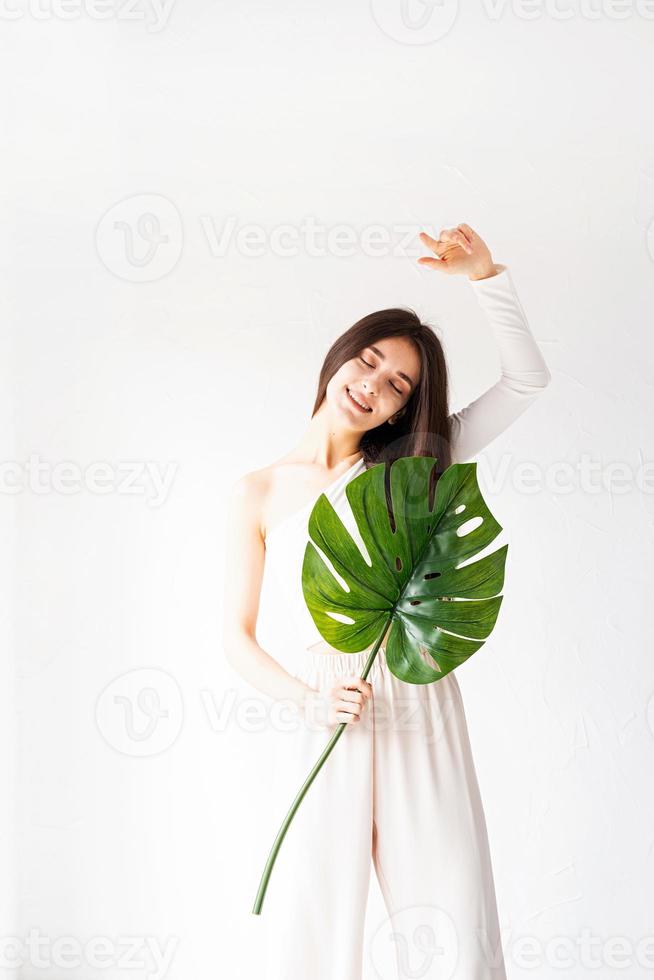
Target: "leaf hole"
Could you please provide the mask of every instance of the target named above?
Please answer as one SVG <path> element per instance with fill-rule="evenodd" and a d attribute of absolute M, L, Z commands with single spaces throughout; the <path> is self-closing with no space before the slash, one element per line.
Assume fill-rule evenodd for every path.
<path fill-rule="evenodd" d="M 458 536 L 464 536 L 472 532 L 483 523 L 483 517 L 479 516 L 471 518 L 458 527 L 456 532 Z"/>
<path fill-rule="evenodd" d="M 427 580 L 442 576 L 440 575 L 442 574 L 438 571 L 434 571 L 436 572 L 432 572 L 425 574 L 424 579 Z"/>
<path fill-rule="evenodd" d="M 462 512 L 466 509 L 466 505 L 464 504 L 460 504 L 457 508 L 456 506 L 454 513 L 458 514 Z"/>
<path fill-rule="evenodd" d="M 354 625 L 356 621 L 350 617 L 348 617 L 343 614 L 326 610 L 326 614 L 331 618 L 343 624 L 348 625 Z"/>
<path fill-rule="evenodd" d="M 399 556 L 396 556 L 395 563 L 396 569 L 398 572 L 402 570 L 402 564 L 401 560 Z"/>

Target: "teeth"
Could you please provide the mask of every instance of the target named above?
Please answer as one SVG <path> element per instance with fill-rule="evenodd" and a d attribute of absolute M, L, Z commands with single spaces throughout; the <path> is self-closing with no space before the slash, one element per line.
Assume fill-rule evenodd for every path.
<path fill-rule="evenodd" d="M 370 411 L 371 409 L 360 402 L 348 388 L 348 393 L 351 398 L 366 411 Z"/>

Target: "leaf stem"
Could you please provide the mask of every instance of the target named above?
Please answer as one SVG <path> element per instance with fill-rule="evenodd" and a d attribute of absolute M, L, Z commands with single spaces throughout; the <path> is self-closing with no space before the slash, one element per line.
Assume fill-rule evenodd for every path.
<path fill-rule="evenodd" d="M 282 842 L 294 816 L 310 786 L 325 762 L 342 733 L 349 723 L 341 721 L 331 736 L 326 746 L 298 792 L 275 838 L 263 871 L 252 912 L 256 915 L 260 914 L 272 870 Z M 369 655 L 361 674 L 362 679 L 366 679 L 375 659 L 384 637 L 393 617 L 395 606 L 393 606 L 388 620 L 384 628 Z"/>

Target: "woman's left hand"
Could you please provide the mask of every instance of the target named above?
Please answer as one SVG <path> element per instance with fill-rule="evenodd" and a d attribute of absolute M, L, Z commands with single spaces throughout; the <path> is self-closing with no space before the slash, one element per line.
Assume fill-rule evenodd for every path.
<path fill-rule="evenodd" d="M 496 274 L 497 270 L 491 256 L 489 249 L 479 235 L 467 224 L 462 223 L 455 228 L 441 230 L 438 240 L 423 232 L 419 233 L 421 240 L 438 257 L 424 256 L 419 258 L 418 262 L 451 274 L 466 274 L 470 280 L 482 279 Z"/>

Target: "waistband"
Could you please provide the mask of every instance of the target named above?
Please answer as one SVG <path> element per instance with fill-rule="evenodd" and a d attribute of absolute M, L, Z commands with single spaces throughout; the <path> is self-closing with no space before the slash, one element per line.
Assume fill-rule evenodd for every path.
<path fill-rule="evenodd" d="M 349 671 L 360 673 L 363 669 L 370 655 L 369 650 L 352 653 L 337 652 L 337 653 L 305 650 L 298 656 L 298 664 L 310 668 L 316 668 L 321 670 L 342 673 Z M 385 646 L 380 646 L 372 665 L 371 672 L 377 667 L 386 666 Z"/>

